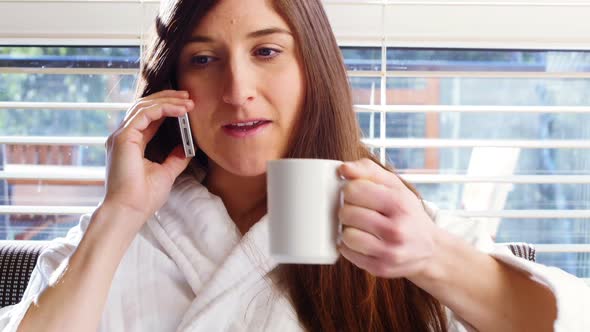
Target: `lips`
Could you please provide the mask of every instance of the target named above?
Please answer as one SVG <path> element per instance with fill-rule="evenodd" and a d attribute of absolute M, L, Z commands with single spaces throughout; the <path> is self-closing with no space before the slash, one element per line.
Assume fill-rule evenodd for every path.
<path fill-rule="evenodd" d="M 265 119 L 251 119 L 253 120 L 239 121 L 224 125 L 223 129 L 225 133 L 233 137 L 240 138 L 255 135 L 260 132 L 272 122 Z"/>
<path fill-rule="evenodd" d="M 229 124 L 223 127 L 229 129 L 234 130 L 242 130 L 244 131 L 251 130 L 259 126 L 269 122 L 271 122 L 267 120 L 252 120 L 254 121 L 241 122 Z"/>

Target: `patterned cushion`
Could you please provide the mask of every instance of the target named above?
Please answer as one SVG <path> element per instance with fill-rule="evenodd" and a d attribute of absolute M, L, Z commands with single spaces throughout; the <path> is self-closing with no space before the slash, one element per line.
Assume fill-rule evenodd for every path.
<path fill-rule="evenodd" d="M 515 242 L 511 243 L 506 243 L 506 244 L 515 256 L 523 258 L 533 262 L 537 261 L 536 260 L 536 251 L 534 247 L 530 244 L 526 243 Z"/>
<path fill-rule="evenodd" d="M 47 246 L 47 241 L 5 241 L 0 241 L 0 307 L 11 305 L 19 302 L 27 286 L 31 274 L 35 266 L 38 257 L 43 248 Z"/>

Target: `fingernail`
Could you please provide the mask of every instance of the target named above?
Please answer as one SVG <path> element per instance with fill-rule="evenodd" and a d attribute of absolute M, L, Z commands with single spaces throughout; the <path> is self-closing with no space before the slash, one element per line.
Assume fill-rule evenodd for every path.
<path fill-rule="evenodd" d="M 338 169 L 338 174 L 341 179 L 345 179 L 346 178 L 344 174 L 343 173 L 342 167 L 348 163 L 344 162 L 343 162 Z"/>

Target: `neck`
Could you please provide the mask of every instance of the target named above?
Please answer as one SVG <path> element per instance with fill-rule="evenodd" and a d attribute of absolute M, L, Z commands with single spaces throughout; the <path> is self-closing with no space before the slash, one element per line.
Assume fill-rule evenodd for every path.
<path fill-rule="evenodd" d="M 203 182 L 210 192 L 221 198 L 230 216 L 238 228 L 241 234 L 245 234 L 256 222 L 266 214 L 266 174 L 253 177 L 247 177 L 237 176 L 228 172 L 210 161 L 209 168 L 207 175 Z"/>

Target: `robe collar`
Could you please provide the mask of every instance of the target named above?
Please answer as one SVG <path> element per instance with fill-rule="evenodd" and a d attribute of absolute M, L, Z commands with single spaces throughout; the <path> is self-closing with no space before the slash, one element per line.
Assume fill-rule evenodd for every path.
<path fill-rule="evenodd" d="M 169 256 L 183 273 L 195 296 L 178 329 L 179 331 L 192 330 L 192 325 L 197 321 L 196 316 L 218 298 L 237 286 L 243 287 L 267 278 L 268 273 L 278 265 L 270 258 L 268 222 L 266 215 L 253 225 L 247 233 L 242 236 L 227 211 L 221 199 L 207 190 L 200 182 L 205 176 L 184 174 L 176 180 L 167 202 L 148 222 L 148 226 Z"/>

